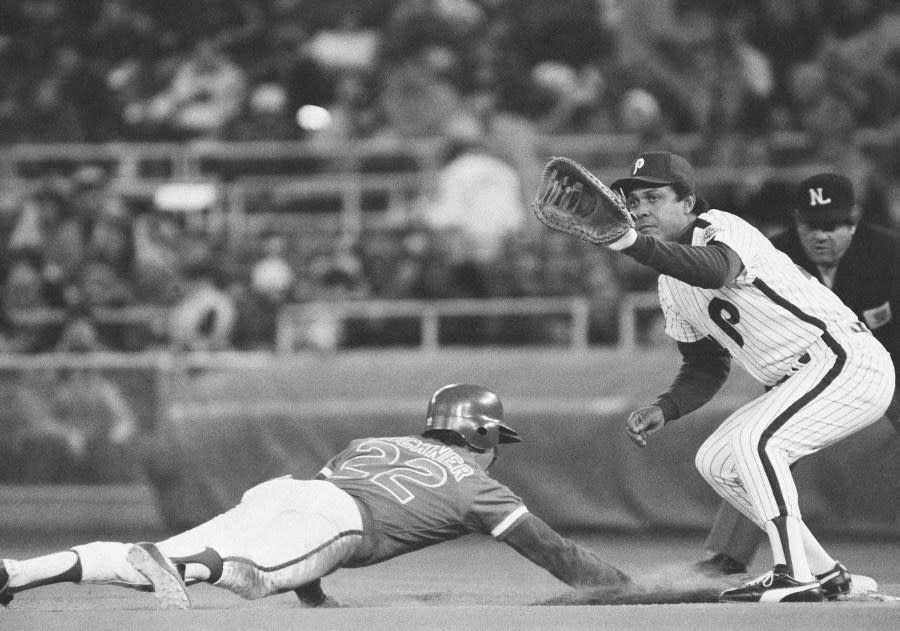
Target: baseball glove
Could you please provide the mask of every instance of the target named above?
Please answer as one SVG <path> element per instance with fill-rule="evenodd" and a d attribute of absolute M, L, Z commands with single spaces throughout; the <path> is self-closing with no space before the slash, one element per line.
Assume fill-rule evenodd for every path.
<path fill-rule="evenodd" d="M 588 242 L 600 245 L 608 245 L 617 241 L 634 228 L 634 219 L 627 209 L 622 196 L 613 191 L 583 166 L 568 158 L 555 156 L 548 162 L 543 171 L 542 180 L 532 205 L 532 210 L 539 220 L 550 228 L 575 235 Z"/>

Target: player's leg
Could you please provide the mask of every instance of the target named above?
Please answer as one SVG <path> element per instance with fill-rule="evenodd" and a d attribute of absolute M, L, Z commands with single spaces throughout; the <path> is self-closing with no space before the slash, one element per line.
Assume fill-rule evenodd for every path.
<path fill-rule="evenodd" d="M 186 583 L 205 581 L 249 599 L 253 599 L 297 589 L 330 573 L 339 567 L 354 553 L 362 538 L 362 519 L 355 501 L 347 494 L 328 482 L 279 478 L 257 486 L 247 492 L 238 506 L 206 523 L 159 543 L 159 550 L 183 570 Z"/>
<path fill-rule="evenodd" d="M 152 589 L 151 583 L 128 563 L 126 557 L 131 544 L 115 542 L 98 542 L 74 546 L 70 549 L 28 559 L 3 559 L 0 563 L 0 603 L 6 599 L 10 600 L 13 594 L 42 586 L 65 582 L 81 583 L 114 584 L 148 590 Z"/>
<path fill-rule="evenodd" d="M 760 398 L 742 407 L 726 420 L 703 444 L 697 453 L 696 464 L 701 474 L 720 495 L 761 528 L 766 528 L 770 519 L 759 510 L 757 501 L 753 496 L 753 481 L 743 477 L 738 462 L 741 456 L 741 450 L 737 448 L 735 436 L 741 434 L 744 425 L 761 416 L 764 407 Z M 819 585 L 811 575 L 800 578 L 793 576 L 787 569 L 789 560 L 801 567 L 807 567 L 799 536 L 794 539 L 800 547 L 800 551 L 788 549 L 787 554 L 779 537 L 773 542 L 772 533 L 767 530 L 772 548 L 774 570 L 741 588 L 741 594 L 732 595 L 733 589 L 723 592 L 722 598 L 727 600 L 768 601 L 801 600 L 819 600 L 823 598 Z"/>
<path fill-rule="evenodd" d="M 744 516 L 727 501 L 722 501 L 703 546 L 712 556 L 696 564 L 696 568 L 702 572 L 710 575 L 743 573 L 751 563 L 759 545 L 765 537 L 764 533 L 755 523 Z"/>
<path fill-rule="evenodd" d="M 730 434 L 739 476 L 752 502 L 757 519 L 763 521 L 771 544 L 776 576 L 780 571 L 801 584 L 809 584 L 819 575 L 835 568 L 836 563 L 815 539 L 802 522 L 796 488 L 789 466 L 800 457 L 810 454 L 838 441 L 877 420 L 889 403 L 893 374 L 890 365 L 885 366 L 883 349 L 873 344 L 870 336 L 858 334 L 856 338 L 839 341 L 830 338 L 810 349 L 811 361 L 786 382 L 737 412 L 742 418 L 737 430 Z M 761 590 L 750 586 L 727 591 L 722 597 L 739 600 Z"/>

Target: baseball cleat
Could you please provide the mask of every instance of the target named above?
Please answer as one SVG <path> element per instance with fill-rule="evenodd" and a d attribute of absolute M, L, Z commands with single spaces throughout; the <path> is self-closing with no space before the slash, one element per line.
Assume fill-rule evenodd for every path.
<path fill-rule="evenodd" d="M 697 562 L 694 566 L 695 569 L 706 576 L 713 577 L 725 575 L 739 574 L 746 573 L 747 569 L 746 564 L 740 562 L 723 553 L 717 553 L 710 558 Z"/>
<path fill-rule="evenodd" d="M 821 586 L 817 580 L 806 582 L 798 581 L 790 576 L 785 565 L 776 565 L 773 570 L 740 587 L 723 591 L 719 597 L 719 602 L 730 603 L 763 602 L 822 602 L 825 598 Z"/>
<path fill-rule="evenodd" d="M 820 574 L 817 574 L 815 578 L 819 581 L 825 598 L 829 600 L 834 600 L 849 593 L 851 589 L 852 578 L 847 568 L 838 561 L 831 570 Z"/>
<path fill-rule="evenodd" d="M 7 606 L 13 599 L 13 595 L 9 587 L 10 578 L 4 562 L 0 559 L 0 605 Z"/>
<path fill-rule="evenodd" d="M 127 560 L 135 569 L 151 582 L 154 594 L 163 609 L 189 609 L 191 605 L 182 576 L 172 562 L 162 554 L 155 544 L 147 542 L 131 545 L 127 554 Z"/>

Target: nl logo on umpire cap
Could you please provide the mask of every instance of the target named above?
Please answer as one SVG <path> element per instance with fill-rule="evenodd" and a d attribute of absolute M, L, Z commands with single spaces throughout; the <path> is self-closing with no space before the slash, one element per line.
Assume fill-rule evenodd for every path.
<path fill-rule="evenodd" d="M 831 204 L 832 200 L 829 196 L 826 199 L 822 186 L 817 188 L 808 188 L 810 199 L 809 204 L 811 207 Z"/>
<path fill-rule="evenodd" d="M 854 195 L 852 182 L 844 176 L 832 173 L 819 173 L 804 180 L 797 189 L 796 196 L 797 209 L 820 213 L 825 211 L 832 212 L 844 211 L 849 212 L 854 206 Z"/>

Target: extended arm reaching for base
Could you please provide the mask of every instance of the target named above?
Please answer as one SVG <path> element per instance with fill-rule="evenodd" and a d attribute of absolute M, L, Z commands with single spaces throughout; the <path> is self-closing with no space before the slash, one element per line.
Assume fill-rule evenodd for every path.
<path fill-rule="evenodd" d="M 560 535 L 541 519 L 529 513 L 525 518 L 508 533 L 503 540 L 525 558 L 545 569 L 558 579 L 573 587 L 605 587 L 616 588 L 628 586 L 632 582 L 629 576 L 617 568 L 601 559 L 592 552 Z"/>

